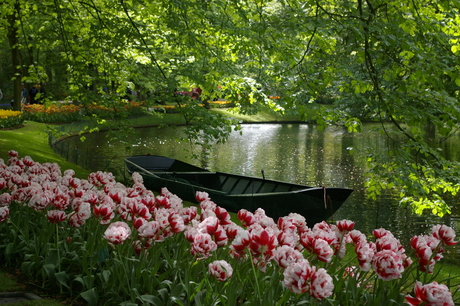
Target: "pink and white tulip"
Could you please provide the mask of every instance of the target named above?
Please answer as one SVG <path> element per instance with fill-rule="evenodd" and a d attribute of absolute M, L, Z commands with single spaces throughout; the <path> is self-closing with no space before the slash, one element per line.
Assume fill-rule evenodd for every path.
<path fill-rule="evenodd" d="M 0 209 L 0 223 L 2 223 L 6 221 L 8 219 L 9 215 L 9 208 L 5 206 L 1 206 Z"/>
<path fill-rule="evenodd" d="M 284 278 L 283 282 L 284 286 L 296 294 L 300 294 L 306 292 L 310 287 L 310 282 L 315 274 L 317 268 L 310 266 L 308 260 L 304 259 L 292 264 L 285 269 L 283 273 Z"/>
<path fill-rule="evenodd" d="M 106 230 L 104 234 L 104 238 L 110 243 L 115 245 L 120 244 L 121 244 L 129 238 L 131 234 L 131 230 L 127 223 L 120 221 L 116 221 L 118 222 L 111 223 Z"/>
<path fill-rule="evenodd" d="M 405 297 L 407 304 L 414 306 L 420 305 L 441 306 L 453 306 L 454 304 L 451 293 L 447 286 L 434 282 L 424 285 L 423 286 L 421 282 L 417 281 L 414 289 L 414 293 L 415 297 L 408 295 Z"/>
<path fill-rule="evenodd" d="M 229 279 L 232 275 L 233 274 L 233 270 L 230 264 L 224 260 L 216 260 L 209 264 L 208 267 L 209 273 L 213 276 L 218 280 L 221 281 L 225 281 Z"/>
<path fill-rule="evenodd" d="M 383 280 L 387 281 L 400 278 L 402 277 L 402 273 L 404 270 L 403 260 L 401 255 L 393 251 L 389 250 L 385 250 L 375 253 L 374 257 L 372 261 L 372 266 L 378 277 Z"/>

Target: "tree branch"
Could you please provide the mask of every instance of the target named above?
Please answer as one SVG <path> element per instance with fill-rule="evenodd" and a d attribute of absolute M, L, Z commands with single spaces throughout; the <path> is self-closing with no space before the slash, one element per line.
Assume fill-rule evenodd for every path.
<path fill-rule="evenodd" d="M 156 59 L 154 55 L 151 51 L 146 42 L 140 30 L 130 15 L 128 10 L 124 2 L 124 0 L 120 0 L 123 10 L 125 14 L 129 20 L 131 24 L 137 32 L 139 35 L 139 37 L 144 45 L 147 47 L 147 50 L 150 55 L 152 60 L 155 64 L 156 66 L 159 70 L 162 76 L 166 79 L 168 79 L 168 78 Z"/>

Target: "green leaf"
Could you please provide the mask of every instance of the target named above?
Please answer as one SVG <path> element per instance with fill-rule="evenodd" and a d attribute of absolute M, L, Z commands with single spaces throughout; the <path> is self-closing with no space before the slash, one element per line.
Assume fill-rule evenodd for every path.
<path fill-rule="evenodd" d="M 68 277 L 65 271 L 60 271 L 62 272 L 55 273 L 55 276 L 58 282 L 65 287 L 69 289 L 70 289 L 68 282 Z"/>
<path fill-rule="evenodd" d="M 151 295 L 141 295 L 138 299 L 144 304 L 146 303 L 151 304 L 157 306 L 162 306 L 166 304 L 159 298 L 159 297 Z"/>
<path fill-rule="evenodd" d="M 93 288 L 83 292 L 80 294 L 83 299 L 88 302 L 88 305 L 92 306 L 96 306 L 98 302 L 98 294 L 96 288 Z"/>

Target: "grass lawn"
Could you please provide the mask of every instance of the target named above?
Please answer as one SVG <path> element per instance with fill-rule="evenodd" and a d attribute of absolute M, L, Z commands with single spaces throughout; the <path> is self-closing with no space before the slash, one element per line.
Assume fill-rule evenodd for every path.
<path fill-rule="evenodd" d="M 53 152 L 53 151 L 48 144 L 48 136 L 45 132 L 46 124 L 34 122 L 26 122 L 23 127 L 17 129 L 5 130 L 0 130 L 0 158 L 4 158 L 5 162 L 8 158 L 8 151 L 13 150 L 17 151 L 19 153 L 20 157 L 29 156 L 35 161 L 42 163 L 48 162 L 60 164 L 62 170 L 70 169 L 74 169 L 78 177 L 82 178 L 87 177 L 90 172 L 72 163 L 68 162 L 59 155 Z"/>

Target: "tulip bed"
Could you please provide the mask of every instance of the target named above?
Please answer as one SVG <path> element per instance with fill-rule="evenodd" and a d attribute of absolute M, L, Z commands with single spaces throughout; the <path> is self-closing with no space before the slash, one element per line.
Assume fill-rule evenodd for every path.
<path fill-rule="evenodd" d="M 24 119 L 22 116 L 22 112 L 18 111 L 0 109 L 0 129 L 10 128 L 14 127 L 19 126 L 23 123 Z"/>
<path fill-rule="evenodd" d="M 81 121 L 86 117 L 91 116 L 95 116 L 106 119 L 116 119 L 125 118 L 133 116 L 137 116 L 145 114 L 144 103 L 129 101 L 118 101 L 114 103 L 94 103 L 87 105 L 76 105 L 71 102 L 51 102 L 43 104 L 33 104 L 24 106 L 23 117 L 27 120 L 46 123 L 65 123 Z"/>
<path fill-rule="evenodd" d="M 164 188 L 158 195 L 144 187 L 141 175 L 133 173 L 133 185 L 128 187 L 116 181 L 112 173 L 98 172 L 90 174 L 87 179 L 76 178 L 72 169 L 62 172 L 57 164 L 35 162 L 29 157 L 20 158 L 17 152 L 11 150 L 7 161 L 0 160 L 0 259 L 8 265 L 20 266 L 22 271 L 46 287 L 57 287 L 60 291 L 85 300 L 90 305 L 134 305 L 141 304 L 164 305 L 353 305 L 452 305 L 459 300 L 458 278 L 440 279 L 435 268 L 447 247 L 457 244 L 454 229 L 444 225 L 434 226 L 429 234 L 412 237 L 408 253 L 391 231 L 376 229 L 369 237 L 355 229 L 353 221 L 343 220 L 333 224 L 322 222 L 309 227 L 302 216 L 294 213 L 275 221 L 259 209 L 254 213 L 244 210 L 239 211 L 237 220 L 233 221 L 227 211 L 213 202 L 206 193 L 197 192 L 198 206 L 184 206 L 182 200 Z"/>

